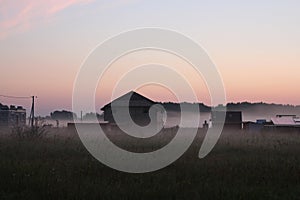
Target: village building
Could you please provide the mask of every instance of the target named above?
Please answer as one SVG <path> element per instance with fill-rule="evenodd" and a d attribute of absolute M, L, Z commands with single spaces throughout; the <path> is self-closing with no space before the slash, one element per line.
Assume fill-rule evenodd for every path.
<path fill-rule="evenodd" d="M 227 111 L 225 114 L 224 129 L 230 129 L 241 130 L 243 125 L 242 118 L 242 112 L 240 111 Z M 212 126 L 214 126 L 218 125 L 222 123 L 222 118 L 223 120 L 224 113 L 220 112 L 212 112 L 211 117 L 212 122 Z"/>
<path fill-rule="evenodd" d="M 148 98 L 147 98 L 136 92 L 132 91 L 116 99 L 102 107 L 101 109 L 103 112 L 104 117 L 104 121 L 108 122 L 110 124 L 115 124 L 114 114 L 121 116 L 122 119 L 121 123 L 123 124 L 127 124 L 131 120 L 138 125 L 143 126 L 147 126 L 150 122 L 150 108 L 157 103 Z M 159 124 L 163 123 L 163 109 L 159 109 L 159 107 L 154 107 L 154 111 L 153 120 L 154 120 Z M 127 109 L 129 109 L 129 112 L 131 119 L 128 118 L 125 111 Z M 123 115 L 125 116 L 123 118 L 122 115 Z"/>
<path fill-rule="evenodd" d="M 8 127 L 25 126 L 26 124 L 26 110 L 21 106 L 17 106 L 12 105 L 9 107 L 6 105 L 2 105 L 0 102 L 0 126 L 3 127 Z"/>
<path fill-rule="evenodd" d="M 266 120 L 267 119 L 257 119 L 256 122 L 249 121 L 243 122 L 243 129 L 248 132 L 251 133 L 259 133 L 265 129 L 265 126 L 269 125 L 273 125 L 272 124 L 271 122 Z"/>
<path fill-rule="evenodd" d="M 300 129 L 300 118 L 299 118 L 295 115 L 278 115 L 275 117 L 271 118 L 271 120 L 274 126 L 279 127 L 299 127 Z"/>
<path fill-rule="evenodd" d="M 275 131 L 286 131 L 291 132 L 297 131 L 295 132 L 300 132 L 300 118 L 295 115 L 276 115 L 276 117 L 271 118 L 271 124 L 264 127 L 268 130 Z"/>
<path fill-rule="evenodd" d="M 243 128 L 248 132 L 252 133 L 264 131 L 274 132 L 278 131 L 285 132 L 300 132 L 300 118 L 295 115 L 276 115 L 276 117 L 272 117 L 270 121 L 264 120 L 266 119 L 260 120 L 255 121 L 257 122 L 253 122 L 247 121 L 249 122 L 243 122 Z"/>

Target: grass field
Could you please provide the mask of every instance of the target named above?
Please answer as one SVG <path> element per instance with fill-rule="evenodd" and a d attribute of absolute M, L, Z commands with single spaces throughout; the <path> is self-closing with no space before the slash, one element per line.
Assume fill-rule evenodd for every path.
<path fill-rule="evenodd" d="M 143 199 L 257 199 L 300 199 L 300 134 L 290 133 L 271 133 L 249 134 L 235 132 L 223 133 L 218 143 L 210 154 L 205 159 L 199 159 L 197 155 L 204 135 L 200 130 L 191 148 L 179 159 L 169 166 L 159 171 L 143 174 L 129 174 L 114 170 L 102 164 L 91 156 L 84 147 L 75 132 L 65 129 L 53 129 L 44 137 L 32 139 L 14 137 L 7 133 L 1 133 L 0 142 L 0 199 Z M 147 151 L 161 147 L 171 138 L 175 129 L 165 130 L 166 140 L 156 139 L 146 142 L 142 142 L 120 137 L 116 133 L 115 143 L 124 148 Z"/>

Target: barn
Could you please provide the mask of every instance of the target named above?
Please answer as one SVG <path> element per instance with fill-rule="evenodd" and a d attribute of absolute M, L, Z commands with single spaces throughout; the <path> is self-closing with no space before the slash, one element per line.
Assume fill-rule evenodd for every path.
<path fill-rule="evenodd" d="M 137 125 L 144 126 L 148 125 L 150 122 L 150 117 L 149 115 L 150 107 L 156 104 L 155 102 L 148 98 L 136 92 L 132 91 L 131 91 L 116 99 L 102 107 L 101 110 L 103 111 L 104 121 L 106 121 L 111 124 L 115 124 L 115 121 L 113 115 L 114 114 L 124 115 L 124 110 L 128 109 L 127 107 L 129 101 L 129 113 L 131 118 Z M 162 117 L 163 115 L 163 109 L 159 109 L 158 107 L 155 107 L 155 119 L 157 123 L 162 123 L 163 121 Z M 125 124 L 129 122 L 130 119 L 126 116 L 124 116 L 121 123 Z"/>

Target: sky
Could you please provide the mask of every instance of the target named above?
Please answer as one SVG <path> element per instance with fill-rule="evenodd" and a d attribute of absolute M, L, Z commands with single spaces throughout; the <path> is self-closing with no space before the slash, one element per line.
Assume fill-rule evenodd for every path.
<path fill-rule="evenodd" d="M 82 63 L 96 46 L 107 39 L 122 32 L 138 28 L 149 27 L 158 27 L 174 30 L 191 38 L 203 47 L 217 67 L 223 80 L 227 102 L 234 102 L 248 101 L 300 105 L 299 77 L 300 73 L 300 11 L 300 0 L 257 0 L 249 1 L 227 0 L 167 1 L 123 0 L 50 0 L 46 1 L 30 0 L 0 0 L 0 95 L 29 96 L 33 95 L 37 96 L 37 107 L 36 111 L 38 115 L 49 115 L 50 111 L 65 109 L 72 110 L 72 94 L 74 81 Z M 169 55 L 164 54 L 158 55 L 154 52 L 146 52 L 131 55 L 127 58 L 122 58 L 115 63 L 115 68 L 137 64 L 139 58 L 149 54 L 152 59 L 168 59 L 170 64 L 178 67 L 187 68 L 186 64 Z M 169 90 L 152 86 L 146 86 L 139 89 L 141 93 L 158 101 L 177 101 Z M 210 105 L 210 98 L 204 80 L 194 81 L 194 87 L 199 86 L 200 90 L 197 94 L 199 101 Z M 96 97 L 96 107 L 99 108 L 109 100 L 108 87 L 102 91 L 100 82 Z M 0 97 L 0 103 L 23 105 L 28 111 L 30 108 L 30 99 L 14 100 Z M 111 86 L 113 76 L 107 76 L 105 85 Z M 194 80 L 192 73 L 187 72 L 187 76 Z M 186 101 L 192 100 L 186 95 Z"/>

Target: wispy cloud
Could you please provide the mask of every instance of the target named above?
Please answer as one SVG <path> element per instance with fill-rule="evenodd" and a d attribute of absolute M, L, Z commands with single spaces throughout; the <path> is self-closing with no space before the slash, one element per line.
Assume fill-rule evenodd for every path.
<path fill-rule="evenodd" d="M 95 0 L 49 0 L 45 1 L 35 0 L 0 0 L 0 40 L 12 34 L 25 31 L 31 28 L 37 21 L 46 20 L 57 13 L 74 5 L 90 3 Z"/>

